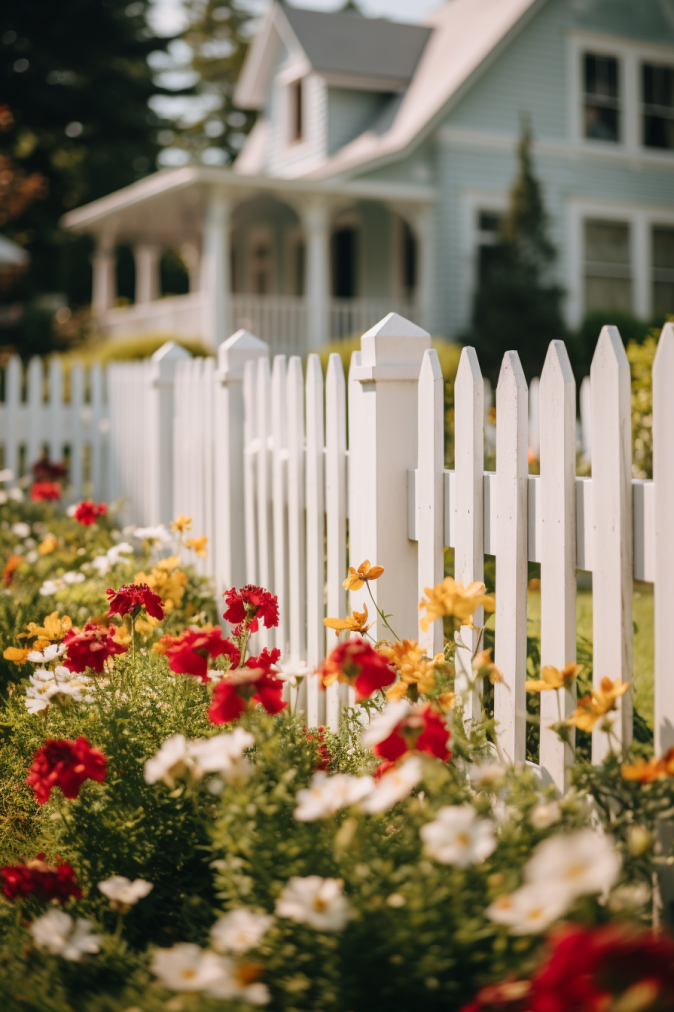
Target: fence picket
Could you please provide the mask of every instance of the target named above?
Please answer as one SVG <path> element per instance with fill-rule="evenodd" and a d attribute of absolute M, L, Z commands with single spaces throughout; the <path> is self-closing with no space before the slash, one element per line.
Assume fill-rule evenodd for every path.
<path fill-rule="evenodd" d="M 89 378 L 90 400 L 90 447 L 89 470 L 90 494 L 96 501 L 107 500 L 109 493 L 104 484 L 104 466 L 105 424 L 109 425 L 109 420 L 105 418 L 104 391 L 104 382 L 103 371 L 100 363 L 96 363 L 90 369 Z"/>
<path fill-rule="evenodd" d="M 357 568 L 365 558 L 359 543 L 359 534 L 362 528 L 361 511 L 364 485 L 360 478 L 363 474 L 361 429 L 363 405 L 363 386 L 355 377 L 356 371 L 362 366 L 362 352 L 354 351 L 351 357 L 348 379 L 348 530 L 348 566 Z M 360 591 L 349 591 L 349 600 L 351 611 L 356 610 L 362 613 L 369 596 L 364 586 Z"/>
<path fill-rule="evenodd" d="M 444 383 L 437 353 L 433 348 L 424 352 L 418 386 L 418 426 L 419 442 L 416 490 L 418 545 L 418 582 L 420 599 L 426 587 L 432 587 L 443 580 L 444 565 Z M 442 651 L 444 642 L 442 621 L 434 621 L 426 632 L 419 626 L 419 642 L 431 657 Z"/>
<path fill-rule="evenodd" d="M 496 576 L 495 662 L 504 679 L 495 685 L 495 715 L 499 725 L 497 731 L 501 749 L 509 762 L 524 761 L 526 753 L 526 696 L 525 689 L 527 650 L 526 635 L 527 610 L 528 456 L 528 402 L 526 382 L 517 352 L 506 352 L 500 372 L 496 395 L 497 418 L 496 435 L 496 505 L 497 519 Z"/>
<path fill-rule="evenodd" d="M 594 508 L 593 581 L 593 681 L 597 687 L 605 677 L 632 681 L 632 626 L 633 548 L 631 466 L 632 441 L 631 434 L 631 398 L 630 369 L 619 332 L 616 327 L 603 327 L 591 364 L 592 487 Z M 632 699 L 629 691 L 617 701 L 618 716 L 614 723 L 614 733 L 626 747 L 632 739 Z M 593 733 L 592 759 L 596 763 L 601 762 L 609 750 L 608 736 L 597 727 Z"/>
<path fill-rule="evenodd" d="M 306 608 L 305 517 L 304 457 L 305 453 L 304 418 L 304 387 L 301 357 L 293 356 L 289 359 L 287 381 L 288 502 L 289 594 L 288 598 L 289 644 L 291 657 L 295 662 L 306 658 Z M 300 706 L 306 707 L 306 697 L 300 701 Z"/>
<path fill-rule="evenodd" d="M 327 613 L 333 617 L 344 617 L 346 612 L 346 594 L 343 584 L 346 572 L 346 394 L 344 374 L 341 356 L 333 352 L 329 358 L 325 391 L 326 449 L 325 466 L 327 553 Z M 326 721 L 331 730 L 336 730 L 339 722 L 340 704 L 349 702 L 339 683 L 335 683 L 326 690 Z M 338 636 L 333 630 L 326 630 L 326 652 L 330 652 L 337 644 Z"/>
<path fill-rule="evenodd" d="M 274 565 L 274 580 L 273 591 L 277 595 L 279 607 L 279 622 L 275 632 L 275 645 L 284 655 L 289 641 L 288 626 L 288 552 L 287 519 L 287 449 L 286 420 L 287 372 L 285 355 L 275 355 L 273 363 L 271 386 L 271 430 L 273 434 L 272 471 L 273 543 Z"/>
<path fill-rule="evenodd" d="M 42 431 L 43 393 L 44 377 L 42 360 L 38 357 L 34 357 L 29 361 L 27 380 L 26 443 L 26 468 L 29 473 L 31 468 L 42 455 Z"/>
<path fill-rule="evenodd" d="M 307 660 L 310 666 L 318 666 L 324 657 L 325 629 L 323 625 L 325 573 L 324 568 L 325 533 L 325 494 L 323 454 L 324 446 L 323 379 L 319 355 L 310 354 L 307 361 L 306 390 L 306 468 L 307 588 Z M 324 695 L 320 692 L 318 676 L 309 676 L 307 688 L 307 724 L 312 727 L 321 724 L 325 707 Z"/>
<path fill-rule="evenodd" d="M 258 576 L 260 585 L 266 588 L 273 588 L 274 583 L 273 566 L 273 543 L 271 497 L 271 462 L 270 457 L 271 423 L 270 407 L 271 381 L 269 361 L 266 357 L 258 360 L 256 381 L 257 427 L 258 448 L 257 453 L 257 514 L 258 536 Z M 271 636 L 268 630 L 262 629 L 258 635 L 262 647 L 272 648 Z"/>
<path fill-rule="evenodd" d="M 76 498 L 81 500 L 83 493 L 84 461 L 83 457 L 84 451 L 82 418 L 84 407 L 84 373 L 81 363 L 77 363 L 72 367 L 70 385 L 70 409 L 72 421 L 70 439 L 71 466 L 70 481 Z"/>
<path fill-rule="evenodd" d="M 576 658 L 576 527 L 575 518 L 576 498 L 575 481 L 576 459 L 576 386 L 564 342 L 554 340 L 549 346 L 540 382 L 541 588 L 541 666 L 552 665 L 560 670 Z M 564 793 L 567 785 L 567 771 L 573 760 L 572 744 L 564 744 L 549 726 L 569 717 L 575 706 L 575 687 L 540 693 L 540 764 L 548 771 L 560 792 Z"/>
<path fill-rule="evenodd" d="M 243 385 L 244 413 L 244 500 L 245 522 L 245 564 L 246 582 L 256 585 L 258 577 L 256 481 L 258 444 L 256 406 L 256 385 L 258 363 L 252 359 L 245 363 Z"/>
<path fill-rule="evenodd" d="M 674 746 L 674 680 L 671 676 L 671 618 L 674 613 L 674 586 L 672 582 L 674 567 L 674 525 L 672 521 L 672 504 L 674 500 L 674 385 L 674 323 L 665 324 L 659 342 L 653 366 L 653 470 L 655 490 L 655 584 L 654 605 L 655 633 L 654 637 L 655 657 L 655 753 L 658 757 Z"/>
<path fill-rule="evenodd" d="M 64 433 L 63 373 L 60 356 L 54 355 L 49 362 L 48 377 L 48 385 L 47 430 L 44 434 L 49 459 L 54 462 L 61 462 L 63 458 Z"/>

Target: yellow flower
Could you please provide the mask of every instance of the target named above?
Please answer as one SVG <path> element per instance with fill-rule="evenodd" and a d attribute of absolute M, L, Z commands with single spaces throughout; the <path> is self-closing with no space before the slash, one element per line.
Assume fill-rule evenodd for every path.
<path fill-rule="evenodd" d="M 544 666 L 541 671 L 542 680 L 527 680 L 525 684 L 528 692 L 539 692 L 560 689 L 570 687 L 577 676 L 583 669 L 582 665 L 575 664 L 574 662 L 568 662 L 561 671 L 553 666 Z"/>
<path fill-rule="evenodd" d="M 114 642 L 125 647 L 131 643 L 131 636 L 126 626 L 124 625 L 120 626 L 111 623 L 108 627 L 108 631 L 112 630 Z M 138 626 L 138 620 L 136 623 L 136 629 Z"/>
<path fill-rule="evenodd" d="M 591 694 L 586 696 L 579 700 L 576 709 L 566 723 L 575 726 L 584 731 L 591 732 L 599 720 L 609 712 L 614 709 L 616 700 L 626 692 L 630 686 L 628 682 L 622 682 L 621 678 L 614 681 L 607 677 L 603 677 L 599 688 L 593 688 Z"/>
<path fill-rule="evenodd" d="M 60 617 L 58 611 L 55 611 L 44 619 L 44 624 L 42 627 L 32 621 L 26 625 L 27 632 L 19 634 L 18 638 L 25 638 L 38 637 L 39 640 L 46 640 L 45 647 L 49 642 L 61 640 L 72 627 L 72 620 L 67 616 Z M 43 649 L 43 646 L 38 647 L 36 642 L 33 649 Z"/>
<path fill-rule="evenodd" d="M 179 560 L 177 556 L 172 556 L 159 561 L 150 573 L 138 572 L 134 578 L 134 584 L 146 583 L 153 591 L 159 595 L 164 605 L 164 609 L 168 613 L 180 606 L 184 595 L 187 578 L 186 574 L 177 567 Z"/>
<path fill-rule="evenodd" d="M 341 631 L 347 630 L 353 632 L 365 632 L 371 627 L 372 623 L 367 624 L 368 614 L 367 604 L 364 604 L 364 613 L 359 613 L 354 611 L 352 615 L 344 619 L 334 618 L 326 618 L 322 621 L 326 627 L 334 630 Z"/>
<path fill-rule="evenodd" d="M 33 648 L 23 648 L 9 647 L 3 652 L 3 657 L 7 660 L 19 665 L 26 663 L 28 655 Z"/>
<path fill-rule="evenodd" d="M 55 550 L 58 543 L 57 539 L 53 534 L 49 533 L 38 547 L 39 554 L 44 555 L 48 554 Z"/>
<path fill-rule="evenodd" d="M 380 566 L 371 566 L 369 560 L 365 560 L 357 569 L 350 567 L 348 576 L 343 582 L 344 588 L 350 591 L 357 591 L 361 589 L 364 583 L 378 579 L 384 573 L 384 568 Z"/>
<path fill-rule="evenodd" d="M 208 540 L 207 536 L 201 536 L 199 537 L 185 539 L 184 545 L 189 549 L 193 549 L 198 557 L 205 557 L 207 553 L 206 545 Z"/>
<path fill-rule="evenodd" d="M 451 577 L 447 577 L 433 588 L 424 588 L 428 599 L 423 599 L 419 605 L 419 610 L 426 610 L 426 615 L 421 621 L 421 627 L 426 632 L 432 622 L 446 615 L 458 618 L 465 625 L 469 619 L 472 625 L 472 616 L 477 608 L 481 606 L 487 611 L 492 612 L 496 609 L 493 596 L 485 594 L 486 587 L 483 583 L 474 581 L 465 588 Z"/>
<path fill-rule="evenodd" d="M 137 618 L 135 622 L 135 630 L 145 638 L 147 638 L 152 634 L 159 623 L 159 620 L 148 615 L 146 619 Z"/>
<path fill-rule="evenodd" d="M 621 772 L 624 779 L 645 784 L 669 776 L 674 776 L 674 748 L 670 748 L 661 759 L 653 757 L 647 761 L 640 757 L 634 765 L 624 764 L 621 768 Z"/>
<path fill-rule="evenodd" d="M 191 529 L 192 517 L 180 513 L 171 523 L 170 526 L 173 531 L 178 532 L 182 534 Z"/>
<path fill-rule="evenodd" d="M 418 694 L 428 694 L 435 687 L 435 666 L 445 661 L 444 654 L 439 652 L 432 660 L 425 656 L 424 651 L 417 641 L 408 639 L 379 647 L 379 652 L 383 654 L 396 669 L 400 676 L 400 681 L 395 683 L 387 692 L 387 697 L 394 700 L 402 699 L 407 693 L 410 687 L 415 686 Z"/>
<path fill-rule="evenodd" d="M 488 676 L 492 685 L 504 682 L 504 678 L 491 659 L 492 649 L 488 648 L 476 654 L 472 661 L 472 668 L 476 677 L 481 678 Z"/>
<path fill-rule="evenodd" d="M 447 712 L 454 706 L 456 698 L 454 692 L 449 692 L 442 693 L 437 697 L 436 701 L 443 712 Z"/>

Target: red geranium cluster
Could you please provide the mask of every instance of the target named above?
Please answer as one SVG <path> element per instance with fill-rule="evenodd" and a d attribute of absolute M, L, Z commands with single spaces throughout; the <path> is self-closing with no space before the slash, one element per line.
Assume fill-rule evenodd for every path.
<path fill-rule="evenodd" d="M 24 864 L 3 867 L 0 872 L 3 882 L 4 895 L 12 902 L 33 895 L 45 903 L 56 899 L 63 907 L 69 898 L 80 899 L 83 894 L 77 883 L 73 868 L 68 864 L 59 862 L 54 866 L 47 864 L 44 853 L 39 853 L 35 859 Z"/>
<path fill-rule="evenodd" d="M 107 617 L 117 614 L 121 616 L 128 614 L 135 618 L 140 612 L 144 608 L 149 616 L 159 620 L 164 619 L 164 610 L 161 599 L 146 583 L 124 585 L 117 590 L 107 589 L 106 593 L 110 600 L 110 610 Z"/>
<path fill-rule="evenodd" d="M 529 982 L 513 981 L 484 989 L 473 1002 L 464 1008 L 463 1012 L 588 1012 L 605 1012 L 611 1008 L 637 1009 L 641 1012 L 666 1012 L 674 1008 L 674 939 L 662 933 L 654 934 L 624 923 L 614 922 L 600 927 L 572 927 L 564 929 L 552 937 L 553 950 L 548 960 Z"/>
<path fill-rule="evenodd" d="M 332 757 L 324 743 L 324 732 L 325 728 L 321 725 L 316 729 L 309 730 L 306 726 L 303 729 L 308 741 L 313 741 L 315 736 L 318 742 L 317 754 L 318 764 L 314 767 L 315 771 L 327 771 Z"/>
<path fill-rule="evenodd" d="M 276 714 L 282 711 L 288 704 L 281 699 L 284 685 L 283 681 L 275 678 L 271 672 L 272 667 L 280 658 L 280 651 L 275 648 L 270 652 L 265 648 L 259 656 L 249 658 L 244 668 L 229 672 L 225 676 L 215 687 L 213 698 L 209 711 L 209 720 L 215 724 L 223 724 L 238 719 L 251 703 L 262 705 L 269 714 Z"/>
<path fill-rule="evenodd" d="M 190 627 L 166 645 L 165 653 L 169 663 L 169 669 L 175 673 L 191 675 L 199 678 L 204 682 L 210 681 L 208 674 L 208 659 L 226 655 L 230 658 L 232 668 L 237 667 L 240 661 L 240 650 L 223 636 L 219 627 L 209 628 Z"/>
<path fill-rule="evenodd" d="M 53 500 L 59 500 L 61 496 L 61 487 L 57 482 L 41 481 L 35 481 L 31 487 L 31 500 L 34 502 Z"/>
<path fill-rule="evenodd" d="M 446 762 L 451 758 L 452 754 L 448 747 L 451 735 L 443 717 L 429 706 L 425 705 L 414 709 L 399 722 L 388 736 L 373 746 L 374 754 L 393 762 L 409 751 L 425 752 Z"/>
<path fill-rule="evenodd" d="M 98 516 L 102 516 L 106 514 L 108 508 L 106 503 L 95 504 L 91 498 L 80 502 L 76 507 L 73 513 L 74 519 L 82 525 L 90 526 L 94 524 Z"/>
<path fill-rule="evenodd" d="M 59 462 L 52 462 L 47 455 L 43 455 L 31 468 L 33 478 L 35 482 L 56 482 L 66 480 L 68 471 L 66 464 Z"/>
<path fill-rule="evenodd" d="M 83 630 L 73 629 L 68 632 L 63 641 L 67 649 L 62 662 L 71 672 L 80 673 L 90 669 L 99 674 L 103 672 L 106 660 L 111 656 L 124 653 L 128 650 L 128 646 L 122 645 L 114 640 L 114 627 L 105 628 L 88 621 Z"/>
<path fill-rule="evenodd" d="M 395 681 L 396 675 L 394 670 L 383 655 L 375 650 L 364 639 L 352 639 L 339 644 L 324 662 L 322 667 L 323 685 L 327 687 L 337 681 L 344 682 L 356 688 L 356 702 L 367 698 L 375 691 L 390 685 Z"/>
<path fill-rule="evenodd" d="M 39 805 L 47 802 L 54 787 L 60 787 L 65 797 L 71 799 L 76 798 L 83 783 L 87 778 L 101 783 L 105 779 L 107 759 L 99 749 L 90 746 L 86 738 L 81 736 L 74 741 L 66 740 L 47 739 L 44 745 L 34 753 L 33 762 L 26 782 L 33 790 Z"/>
<path fill-rule="evenodd" d="M 223 615 L 224 619 L 236 627 L 240 626 L 245 623 L 247 630 L 254 634 L 258 629 L 261 621 L 266 628 L 277 627 L 279 620 L 279 614 L 277 597 L 264 589 L 253 585 L 246 585 L 238 591 L 234 588 L 225 592 L 224 596 L 227 604 L 227 608 Z"/>

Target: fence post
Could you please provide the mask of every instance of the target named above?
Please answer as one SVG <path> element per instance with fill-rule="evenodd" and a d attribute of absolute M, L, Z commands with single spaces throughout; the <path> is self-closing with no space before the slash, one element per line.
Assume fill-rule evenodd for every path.
<path fill-rule="evenodd" d="M 148 401 L 149 419 L 148 445 L 152 448 L 149 457 L 150 494 L 148 498 L 148 517 L 144 518 L 145 522 L 168 524 L 173 518 L 173 488 L 174 382 L 177 362 L 190 358 L 187 350 L 169 340 L 153 354 L 150 361 Z M 144 432 L 137 432 L 136 437 L 139 444 L 146 438 Z"/>
<path fill-rule="evenodd" d="M 631 457 L 632 450 L 630 369 L 619 332 L 614 326 L 604 326 L 601 332 L 591 365 L 591 387 L 592 487 L 594 517 L 593 530 L 593 682 L 598 687 L 603 677 L 632 681 L 632 659 L 633 525 L 632 510 Z M 629 745 L 632 735 L 632 703 L 631 692 L 617 699 L 618 717 L 614 722 L 614 733 L 625 748 Z M 600 764 L 609 750 L 608 736 L 597 727 L 593 733 L 592 760 Z"/>
<path fill-rule="evenodd" d="M 541 665 L 551 665 L 560 669 L 576 658 L 576 496 L 575 481 L 576 459 L 576 387 L 567 352 L 563 341 L 552 341 L 549 346 L 540 382 L 541 568 Z M 541 692 L 540 697 L 540 765 L 549 772 L 559 791 L 564 795 L 566 788 L 566 772 L 573 760 L 572 748 L 560 740 L 549 726 L 569 717 L 575 706 L 575 687 L 571 690 L 563 689 Z"/>
<path fill-rule="evenodd" d="M 424 353 L 419 380 L 418 397 L 418 426 L 419 436 L 417 482 L 418 592 L 419 600 L 426 586 L 433 586 L 442 581 L 444 572 L 444 405 L 444 386 L 442 373 L 436 350 L 430 349 Z M 444 641 L 442 620 L 432 622 L 426 633 L 419 627 L 419 642 L 432 657 L 442 650 Z"/>
<path fill-rule="evenodd" d="M 416 468 L 418 451 L 418 383 L 424 351 L 430 349 L 430 337 L 427 332 L 395 313 L 390 313 L 361 338 L 362 364 L 352 371 L 353 378 L 361 383 L 363 389 L 361 424 L 361 473 L 355 477 L 362 499 L 358 520 L 361 526 L 356 540 L 364 557 L 386 569 L 386 576 L 372 584 L 372 592 L 378 608 L 391 615 L 391 623 L 400 637 L 416 638 L 418 615 L 418 555 L 416 543 L 409 540 L 408 511 L 408 470 Z M 392 636 L 380 618 L 376 620 L 373 636 L 378 639 Z"/>
<path fill-rule="evenodd" d="M 218 347 L 218 372 L 216 377 L 215 418 L 216 437 L 214 442 L 216 522 L 216 591 L 218 595 L 235 586 L 239 587 L 247 582 L 246 568 L 245 539 L 247 520 L 244 498 L 244 407 L 243 384 L 245 364 L 269 356 L 268 344 L 243 329 L 236 332 Z M 252 512 L 249 520 L 254 523 Z"/>
<path fill-rule="evenodd" d="M 674 569 L 674 525 L 672 521 L 672 505 L 674 501 L 674 399 L 672 395 L 674 376 L 674 324 L 667 322 L 661 334 L 653 366 L 652 380 L 653 392 L 653 469 L 655 500 L 655 583 L 654 590 L 655 634 L 654 638 L 655 658 L 655 753 L 658 757 L 674 745 L 674 681 L 671 674 L 671 624 L 674 611 L 674 585 L 671 580 Z"/>

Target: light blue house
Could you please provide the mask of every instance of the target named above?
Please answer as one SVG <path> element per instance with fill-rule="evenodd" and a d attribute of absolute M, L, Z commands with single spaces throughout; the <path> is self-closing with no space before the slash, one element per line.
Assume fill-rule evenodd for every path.
<path fill-rule="evenodd" d="M 238 87 L 237 103 L 259 111 L 257 122 L 232 169 L 196 165 L 163 171 L 66 215 L 66 227 L 97 236 L 93 301 L 102 329 L 112 335 L 156 331 L 194 335 L 216 344 L 242 324 L 285 351 L 301 350 L 366 328 L 393 308 L 438 334 L 453 337 L 467 324 L 484 248 L 493 243 L 515 169 L 515 152 L 521 113 L 529 114 L 535 136 L 534 155 L 559 253 L 557 275 L 567 294 L 566 315 L 572 326 L 591 308 L 622 308 L 644 318 L 674 309 L 674 0 L 449 0 L 423 25 L 404 25 L 352 14 L 317 13 L 274 3 L 251 46 Z M 160 298 L 158 255 L 167 246 L 180 248 L 190 269 L 190 294 Z M 115 245 L 131 241 L 136 251 L 136 304 L 115 309 Z"/>

